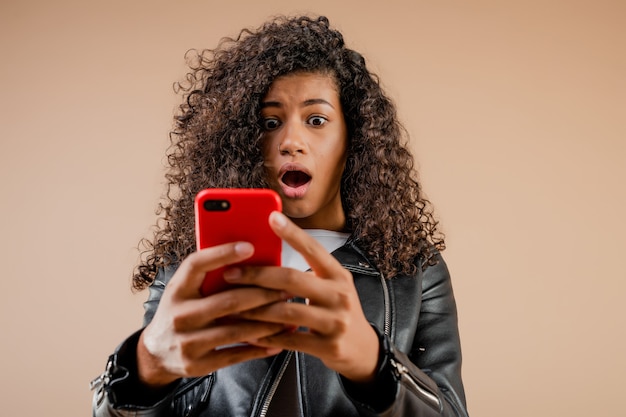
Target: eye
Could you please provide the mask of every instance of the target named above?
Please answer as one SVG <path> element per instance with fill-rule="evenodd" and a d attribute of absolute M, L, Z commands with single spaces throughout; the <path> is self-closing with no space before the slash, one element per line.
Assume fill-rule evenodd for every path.
<path fill-rule="evenodd" d="M 328 121 L 325 117 L 319 116 L 311 116 L 308 120 L 307 122 L 311 125 L 315 127 L 319 127 L 323 125 Z"/>
<path fill-rule="evenodd" d="M 277 129 L 281 124 L 281 123 L 278 119 L 274 118 L 266 118 L 261 120 L 261 126 L 264 130 L 269 131 Z"/>

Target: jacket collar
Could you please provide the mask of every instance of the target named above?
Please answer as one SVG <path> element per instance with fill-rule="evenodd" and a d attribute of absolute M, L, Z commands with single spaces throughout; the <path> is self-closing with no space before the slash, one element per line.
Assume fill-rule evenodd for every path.
<path fill-rule="evenodd" d="M 369 259 L 363 250 L 358 245 L 357 241 L 353 239 L 348 239 L 348 241 L 342 246 L 331 253 L 341 264 L 345 268 L 352 272 L 356 272 L 368 275 L 380 275 L 380 273 L 374 264 Z"/>

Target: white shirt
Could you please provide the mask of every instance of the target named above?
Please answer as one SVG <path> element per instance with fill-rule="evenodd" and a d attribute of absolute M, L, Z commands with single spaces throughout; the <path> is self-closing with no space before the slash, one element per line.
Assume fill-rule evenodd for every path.
<path fill-rule="evenodd" d="M 343 245 L 347 241 L 349 234 L 345 233 L 320 229 L 304 229 L 307 233 L 324 246 L 325 249 L 330 253 Z M 283 240 L 282 245 L 282 266 L 297 269 L 303 271 L 310 269 L 304 258 L 287 243 Z"/>

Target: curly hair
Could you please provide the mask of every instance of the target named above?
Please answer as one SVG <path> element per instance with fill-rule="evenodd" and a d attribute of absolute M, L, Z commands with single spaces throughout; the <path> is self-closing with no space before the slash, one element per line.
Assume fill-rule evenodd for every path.
<path fill-rule="evenodd" d="M 144 255 L 133 276 L 133 288 L 142 290 L 153 281 L 159 268 L 178 262 L 195 250 L 193 199 L 201 189 L 213 187 L 267 188 L 261 148 L 263 131 L 260 125 L 261 101 L 277 77 L 296 72 L 328 73 L 336 81 L 348 131 L 347 160 L 341 183 L 342 202 L 346 216 L 346 229 L 387 278 L 403 273 L 415 273 L 420 265 L 433 260 L 434 253 L 445 248 L 444 239 L 437 227 L 430 202 L 423 195 L 408 145 L 408 134 L 398 121 L 395 106 L 382 90 L 377 76 L 369 72 L 362 55 L 346 47 L 341 33 L 331 28 L 326 17 L 289 17 L 281 16 L 265 23 L 257 30 L 243 29 L 237 38 L 223 38 L 216 49 L 192 50 L 186 56 L 190 71 L 182 82 L 175 84 L 175 90 L 183 96 L 170 137 L 171 144 L 168 150 L 167 191 L 157 210 L 159 217 L 152 240 L 143 239 Z"/>

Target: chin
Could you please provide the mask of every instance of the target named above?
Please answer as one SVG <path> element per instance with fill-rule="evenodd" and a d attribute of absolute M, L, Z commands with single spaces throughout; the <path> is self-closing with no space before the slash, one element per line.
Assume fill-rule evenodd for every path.
<path fill-rule="evenodd" d="M 308 219 L 316 213 L 306 207 L 293 207 L 293 204 L 285 203 L 283 200 L 283 213 L 293 221 L 295 222 L 302 221 Z"/>

